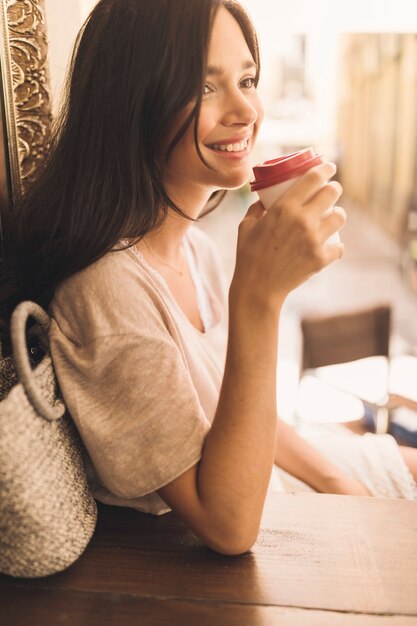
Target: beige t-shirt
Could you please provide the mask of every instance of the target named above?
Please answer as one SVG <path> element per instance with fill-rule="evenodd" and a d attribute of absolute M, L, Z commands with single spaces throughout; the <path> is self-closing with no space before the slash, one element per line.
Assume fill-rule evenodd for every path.
<path fill-rule="evenodd" d="M 94 496 L 106 503 L 133 507 L 145 512 L 160 514 L 171 510 L 155 491 L 175 479 L 200 460 L 205 437 L 215 414 L 223 375 L 227 338 L 227 289 L 216 251 L 207 235 L 193 225 L 186 235 L 213 314 L 213 326 L 202 333 L 192 325 L 179 307 L 162 277 L 130 249 L 111 253 L 65 281 L 57 290 L 51 305 L 50 345 L 53 362 L 65 402 L 77 426 L 89 456 L 87 468 Z"/>

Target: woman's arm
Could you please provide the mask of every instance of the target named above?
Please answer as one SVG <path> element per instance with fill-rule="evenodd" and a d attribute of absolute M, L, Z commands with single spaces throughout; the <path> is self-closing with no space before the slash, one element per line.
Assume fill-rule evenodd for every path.
<path fill-rule="evenodd" d="M 343 225 L 345 218 L 341 209 L 323 218 L 324 211 L 336 201 L 342 192 L 339 184 L 325 182 L 335 174 L 335 166 L 324 164 L 312 169 L 306 174 L 266 212 L 260 203 L 253 204 L 239 228 L 236 268 L 229 295 L 229 335 L 224 377 L 214 421 L 206 437 L 201 460 L 196 466 L 158 491 L 168 504 L 207 545 L 224 554 L 237 554 L 247 551 L 254 543 L 258 534 L 263 507 L 275 456 L 276 428 L 276 382 L 278 323 L 282 305 L 288 293 L 311 275 L 341 256 L 343 252 L 343 244 L 328 247 L 325 243 L 329 236 Z"/>
<path fill-rule="evenodd" d="M 207 545 L 224 554 L 238 554 L 247 551 L 255 542 L 274 460 L 276 433 L 276 380 L 278 320 L 276 312 L 250 310 L 250 303 L 241 301 L 238 306 L 231 306 L 228 347 L 223 381 L 215 418 L 205 440 L 202 457 L 199 464 L 169 484 L 159 490 L 159 494 L 167 503 Z"/>
<path fill-rule="evenodd" d="M 313 447 L 299 436 L 294 429 L 278 418 L 277 429 L 277 438 L 275 450 L 275 464 L 310 486 L 318 492 L 351 495 L 371 495 L 362 483 L 347 476 L 336 466 L 331 463 Z"/>

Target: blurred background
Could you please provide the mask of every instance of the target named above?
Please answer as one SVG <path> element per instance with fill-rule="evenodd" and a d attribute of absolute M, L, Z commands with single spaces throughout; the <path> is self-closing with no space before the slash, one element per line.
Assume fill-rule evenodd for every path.
<path fill-rule="evenodd" d="M 338 164 L 338 177 L 345 189 L 340 203 L 348 211 L 348 223 L 341 235 L 346 247 L 345 257 L 295 291 L 287 301 L 283 315 L 280 343 L 281 356 L 299 362 L 301 348 L 299 322 L 305 314 L 343 312 L 377 304 L 391 304 L 393 312 L 391 351 L 395 354 L 417 354 L 417 105 L 417 5 L 406 0 L 300 0 L 243 0 L 258 30 L 262 59 L 262 76 L 259 88 L 267 114 L 253 158 L 254 163 L 310 146 Z M 58 104 L 69 53 L 77 31 L 96 0 L 46 0 L 50 46 L 51 76 L 55 109 Z M 254 198 L 246 187 L 229 194 L 223 204 L 212 214 L 202 220 L 201 227 L 216 238 L 229 279 L 233 272 L 237 224 Z"/>

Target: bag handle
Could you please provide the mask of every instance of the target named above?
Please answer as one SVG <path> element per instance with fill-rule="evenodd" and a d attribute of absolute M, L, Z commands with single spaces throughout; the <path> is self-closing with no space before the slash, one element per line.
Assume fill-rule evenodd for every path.
<path fill-rule="evenodd" d="M 53 421 L 62 417 L 65 411 L 65 406 L 63 402 L 59 400 L 52 405 L 43 397 L 30 363 L 27 349 L 26 334 L 26 326 L 28 318 L 32 317 L 37 321 L 41 328 L 42 333 L 47 337 L 50 325 L 50 318 L 43 308 L 31 301 L 24 301 L 19 304 L 13 312 L 11 320 L 11 337 L 14 357 L 18 376 L 28 398 L 36 411 L 40 416 L 49 421 Z"/>

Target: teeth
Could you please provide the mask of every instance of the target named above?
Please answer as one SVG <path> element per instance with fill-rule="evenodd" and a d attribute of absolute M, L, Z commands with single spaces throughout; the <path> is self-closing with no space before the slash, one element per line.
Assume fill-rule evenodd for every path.
<path fill-rule="evenodd" d="M 238 143 L 230 144 L 214 144 L 210 146 L 212 149 L 221 151 L 234 152 L 241 152 L 245 150 L 248 146 L 248 139 L 246 139 Z"/>

